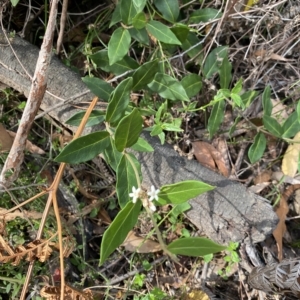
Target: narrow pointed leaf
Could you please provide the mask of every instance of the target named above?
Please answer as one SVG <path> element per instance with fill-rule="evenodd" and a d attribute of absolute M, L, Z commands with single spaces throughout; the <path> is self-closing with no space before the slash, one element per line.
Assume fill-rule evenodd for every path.
<path fill-rule="evenodd" d="M 275 136 L 278 137 L 282 137 L 283 132 L 283 128 L 282 127 L 278 122 L 277 120 L 267 115 L 264 115 L 263 118 L 263 123 L 265 128 L 271 133 Z"/>
<path fill-rule="evenodd" d="M 92 111 L 85 126 L 85 127 L 89 127 L 100 124 L 101 123 L 105 120 L 105 111 L 95 110 L 93 111 Z M 81 112 L 77 113 L 69 119 L 66 122 L 66 124 L 73 126 L 79 126 L 85 114 L 85 110 Z"/>
<path fill-rule="evenodd" d="M 146 28 L 138 29 L 134 28 L 130 28 L 129 30 L 131 37 L 140 43 L 145 45 L 149 45 L 149 37 Z"/>
<path fill-rule="evenodd" d="M 205 9 L 200 9 L 193 12 L 190 17 L 189 20 L 189 24 L 194 23 L 207 22 L 221 17 L 222 13 L 219 10 L 211 8 L 203 8 Z"/>
<path fill-rule="evenodd" d="M 114 10 L 112 15 L 110 25 L 109 23 L 109 28 L 110 28 L 115 24 L 121 21 L 122 20 L 120 12 L 120 1 L 116 6 Z"/>
<path fill-rule="evenodd" d="M 262 99 L 263 111 L 264 115 L 266 115 L 270 117 L 272 113 L 273 105 L 271 101 L 271 95 L 270 86 L 266 86 L 262 95 Z"/>
<path fill-rule="evenodd" d="M 129 25 L 132 23 L 132 19 L 136 16 L 137 12 L 137 11 L 133 3 L 133 1 L 124 0 L 120 0 L 120 13 L 122 20 L 124 24 Z"/>
<path fill-rule="evenodd" d="M 112 95 L 107 108 L 106 119 L 107 122 L 114 123 L 121 119 L 122 118 L 129 103 L 130 99 L 130 93 L 132 85 L 132 79 L 131 77 L 122 81 L 117 87 L 114 91 Z"/>
<path fill-rule="evenodd" d="M 213 136 L 219 128 L 221 123 L 223 122 L 225 105 L 225 101 L 224 100 L 220 100 L 215 104 L 214 105 L 210 116 L 208 122 L 208 129 L 210 136 L 211 139 Z"/>
<path fill-rule="evenodd" d="M 221 66 L 224 58 L 228 55 L 228 47 L 226 46 L 221 46 L 212 50 L 207 57 L 204 64 L 203 68 L 203 72 L 206 78 L 206 79 L 210 79 L 215 73 L 219 72 Z"/>
<path fill-rule="evenodd" d="M 198 94 L 200 91 L 202 87 L 202 82 L 201 77 L 195 74 L 190 74 L 186 76 L 181 80 L 181 83 L 186 92 L 187 96 L 190 98 Z"/>
<path fill-rule="evenodd" d="M 133 4 L 134 4 L 135 8 L 137 11 L 137 13 L 139 13 L 143 11 L 145 6 L 146 6 L 147 0 L 132 0 Z"/>
<path fill-rule="evenodd" d="M 174 33 L 170 30 L 170 28 L 160 22 L 151 20 L 153 21 L 149 21 L 147 25 L 146 26 L 147 31 L 151 34 L 158 40 L 167 44 L 181 45 L 181 43 L 177 38 Z"/>
<path fill-rule="evenodd" d="M 295 136 L 298 131 L 299 133 L 300 129 L 300 124 L 298 120 L 298 117 L 297 112 L 293 112 L 285 121 L 283 125 L 283 132 L 282 137 L 285 138 L 290 138 Z"/>
<path fill-rule="evenodd" d="M 124 154 L 121 159 L 119 165 L 118 164 L 116 175 L 117 175 L 116 190 L 120 207 L 122 208 L 126 205 L 128 201 L 130 201 L 129 197 L 129 193 L 133 192 L 132 191 L 132 186 L 137 187 L 137 180 L 135 170 L 137 170 L 138 174 L 138 176 L 141 176 L 141 171 L 140 164 L 132 154 Z M 132 165 L 133 162 L 134 168 Z"/>
<path fill-rule="evenodd" d="M 179 1 L 169 0 L 155 0 L 154 3 L 155 5 L 162 15 L 164 19 L 168 20 L 168 21 L 173 23 L 176 22 L 177 19 L 179 14 Z"/>
<path fill-rule="evenodd" d="M 125 148 L 130 147 L 136 143 L 139 137 L 142 130 L 143 119 L 141 116 L 140 112 L 136 109 L 134 109 L 131 113 L 123 118 L 119 123 L 115 133 L 115 143 L 116 149 L 120 152 L 122 152 Z"/>
<path fill-rule="evenodd" d="M 189 97 L 188 97 L 184 88 L 183 87 L 177 80 L 170 76 L 162 73 L 157 73 L 154 79 L 148 86 L 152 91 L 156 92 L 162 97 L 171 100 L 176 100 L 189 101 Z"/>
<path fill-rule="evenodd" d="M 122 153 L 121 153 L 116 149 L 114 140 L 111 136 L 110 138 L 110 142 L 108 146 L 105 150 L 103 154 L 104 154 L 104 158 L 107 163 L 108 164 L 112 167 L 115 172 L 116 172 L 118 166 L 123 155 Z"/>
<path fill-rule="evenodd" d="M 129 49 L 131 40 L 131 37 L 127 29 L 123 29 L 122 26 L 114 31 L 108 44 L 108 52 L 109 64 L 110 66 L 120 60 L 125 56 Z"/>
<path fill-rule="evenodd" d="M 248 156 L 249 157 L 251 164 L 257 163 L 256 162 L 263 156 L 266 146 L 266 139 L 264 134 L 260 132 L 258 133 L 257 133 L 254 139 L 254 141 L 250 148 L 249 147 Z"/>
<path fill-rule="evenodd" d="M 231 81 L 232 79 L 232 65 L 229 61 L 227 56 L 224 57 L 222 64 L 220 68 L 219 75 L 220 73 L 220 84 L 222 89 L 228 89 Z"/>
<path fill-rule="evenodd" d="M 194 59 L 197 64 L 201 64 L 203 59 L 203 55 L 202 51 L 203 47 L 202 45 L 203 41 L 200 41 L 200 40 L 195 33 L 191 32 L 189 32 L 187 37 L 185 41 L 182 43 L 181 48 L 185 51 L 187 51 L 187 55 L 191 58 Z"/>
<path fill-rule="evenodd" d="M 109 133 L 105 131 L 98 131 L 100 132 L 95 132 L 82 137 L 80 137 L 69 143 L 55 159 L 56 162 L 60 162 L 73 163 L 73 164 L 82 162 L 87 161 L 93 159 L 97 155 L 103 152 L 109 144 Z"/>
<path fill-rule="evenodd" d="M 112 93 L 113 89 L 113 87 L 108 83 L 100 79 L 99 78 L 86 76 L 87 77 L 83 77 L 82 80 L 87 86 L 91 91 L 94 94 L 101 99 L 105 101 L 108 101 L 111 93 Z"/>
<path fill-rule="evenodd" d="M 138 141 L 133 145 L 131 147 L 132 150 L 144 152 L 153 152 L 154 150 L 152 146 L 145 140 L 142 138 L 138 138 Z"/>
<path fill-rule="evenodd" d="M 192 199 L 201 194 L 214 189 L 214 187 L 210 185 L 200 181 L 194 180 L 188 180 L 177 183 L 169 185 L 165 185 L 160 188 L 160 193 L 158 194 L 159 200 L 158 199 L 159 204 L 163 205 L 168 204 L 178 204 L 183 203 L 191 199 Z"/>
<path fill-rule="evenodd" d="M 178 255 L 183 255 L 195 257 L 203 256 L 209 254 L 219 252 L 225 250 L 227 247 L 218 244 L 206 238 L 196 237 L 190 237 L 188 238 L 184 238 L 176 240 L 167 246 L 167 249 L 171 252 Z"/>
<path fill-rule="evenodd" d="M 180 41 L 182 43 L 184 43 L 186 40 L 188 36 L 190 28 L 185 24 L 180 23 L 176 23 L 171 29 L 171 30 L 176 36 Z"/>
<path fill-rule="evenodd" d="M 135 71 L 132 77 L 133 79 L 133 85 L 132 89 L 133 91 L 137 91 L 141 89 L 146 87 L 146 85 L 150 83 L 154 78 L 154 77 L 158 72 L 159 68 L 158 64 L 158 60 L 153 60 L 155 61 L 151 61 L 144 64 Z"/>
<path fill-rule="evenodd" d="M 138 219 L 139 214 L 141 209 L 141 202 L 139 201 L 134 204 L 130 202 L 121 210 L 110 225 L 108 229 L 104 232 L 101 244 L 100 257 L 100 265 L 104 263 L 105 261 L 115 250 L 118 247 L 123 243 L 127 236 L 129 232 L 135 225 Z"/>

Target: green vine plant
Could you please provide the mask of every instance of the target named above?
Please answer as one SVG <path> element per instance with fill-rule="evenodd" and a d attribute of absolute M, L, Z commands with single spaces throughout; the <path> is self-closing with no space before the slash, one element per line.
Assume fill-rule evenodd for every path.
<path fill-rule="evenodd" d="M 233 133 L 244 112 L 260 94 L 256 91 L 244 91 L 242 79 L 232 84 L 232 65 L 228 56 L 228 46 L 218 46 L 210 51 L 204 60 L 203 45 L 205 37 L 201 36 L 201 30 L 210 22 L 215 21 L 222 17 L 222 12 L 216 9 L 208 8 L 194 10 L 186 21 L 177 1 L 163 0 L 119 0 L 113 12 L 110 23 L 114 30 L 107 45 L 102 42 L 104 48 L 95 50 L 89 45 L 84 46 L 90 74 L 82 79 L 94 94 L 107 103 L 106 110 L 94 110 L 89 119 L 87 126 L 103 124 L 104 130 L 91 133 L 72 142 L 64 148 L 56 159 L 57 162 L 78 163 L 89 160 L 100 154 L 116 173 L 116 189 L 120 211 L 104 234 L 101 246 L 100 264 L 125 240 L 128 233 L 135 225 L 143 207 L 151 218 L 159 241 L 164 252 L 174 258 L 178 254 L 194 256 L 201 256 L 220 251 L 226 248 L 208 239 L 197 237 L 185 237 L 166 245 L 159 231 L 153 214 L 157 206 L 168 204 L 177 205 L 184 203 L 200 194 L 213 189 L 210 185 L 197 181 L 186 181 L 159 187 L 152 186 L 150 190 L 143 190 L 141 168 L 140 164 L 132 151 L 153 151 L 151 145 L 139 135 L 144 130 L 150 131 L 150 136 L 158 136 L 162 144 L 165 142 L 165 132 L 182 132 L 182 117 L 200 110 L 209 113 L 207 127 L 210 139 L 216 134 L 223 122 L 226 106 L 230 105 L 237 113 L 236 119 L 229 131 L 229 136 Z M 280 124 L 272 115 L 271 89 L 267 86 L 262 95 L 262 100 L 264 113 L 261 127 L 248 122 L 257 132 L 253 143 L 248 152 L 250 162 L 255 163 L 263 156 L 266 146 L 266 134 L 288 140 L 300 130 L 300 104 L 284 123 Z M 203 81 L 208 82 L 219 76 L 219 87 L 209 104 L 198 107 L 195 98 L 201 90 Z M 184 55 L 200 67 L 200 72 L 196 74 L 185 70 L 184 75 L 178 76 L 172 65 L 172 61 L 176 59 L 181 60 Z M 110 73 L 115 76 L 111 81 L 105 81 L 93 76 L 92 70 Z M 84 114 L 80 112 L 67 121 L 69 125 L 77 126 Z M 144 63 L 140 63 L 127 54 L 132 50 L 141 55 Z M 145 129 L 143 118 L 152 117 L 153 123 Z M 134 92 L 139 95 L 139 101 L 131 101 L 131 96 Z M 204 24 L 198 31 L 194 30 L 193 24 Z M 95 30 L 95 26 L 90 26 L 90 30 Z M 113 87 L 112 83 L 118 82 L 117 86 Z"/>

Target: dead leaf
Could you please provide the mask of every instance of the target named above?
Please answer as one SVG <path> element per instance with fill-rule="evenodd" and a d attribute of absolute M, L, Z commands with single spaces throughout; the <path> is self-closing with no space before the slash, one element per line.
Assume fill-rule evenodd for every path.
<path fill-rule="evenodd" d="M 279 61 L 294 61 L 291 59 L 287 59 L 284 57 L 272 52 L 269 52 L 263 49 L 262 49 L 255 51 L 254 55 L 256 58 L 257 59 L 262 58 L 266 61 L 270 59 L 276 60 Z"/>
<path fill-rule="evenodd" d="M 194 154 L 199 163 L 200 163 L 204 166 L 220 173 L 224 176 L 227 177 L 229 176 L 229 171 L 220 152 L 213 147 L 213 146 L 208 143 L 200 141 L 197 141 L 192 143 Z"/>
<path fill-rule="evenodd" d="M 253 181 L 255 185 L 267 182 L 269 182 L 271 178 L 272 172 L 271 170 L 265 170 L 265 171 L 255 177 Z"/>
<path fill-rule="evenodd" d="M 276 118 L 276 119 L 280 124 L 284 122 L 289 116 L 288 112 L 287 114 L 287 109 L 286 105 L 284 105 L 281 103 L 283 102 L 278 99 L 271 99 L 271 100 L 273 107 L 271 115 L 272 117 Z"/>
<path fill-rule="evenodd" d="M 208 295 L 204 292 L 201 290 L 194 290 L 190 292 L 185 298 L 185 300 L 208 300 L 210 299 Z"/>
<path fill-rule="evenodd" d="M 11 151 L 10 150 L 13 143 L 13 140 L 8 133 L 2 124 L 0 122 L 0 153 L 5 152 Z"/>
<path fill-rule="evenodd" d="M 287 149 L 283 157 L 282 164 L 282 172 L 286 175 L 293 177 L 296 175 L 298 168 L 298 162 L 300 151 L 300 132 L 298 132 L 293 139 L 294 143 L 290 144 Z"/>
<path fill-rule="evenodd" d="M 154 241 L 149 239 L 145 239 L 142 237 L 137 236 L 133 231 L 130 231 L 122 245 L 127 251 L 141 253 L 151 253 L 159 251 L 161 251 L 161 247 L 160 244 Z"/>

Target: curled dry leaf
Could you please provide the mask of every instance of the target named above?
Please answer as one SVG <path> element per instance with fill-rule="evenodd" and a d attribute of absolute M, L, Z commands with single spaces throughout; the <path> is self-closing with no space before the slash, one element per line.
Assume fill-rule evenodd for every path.
<path fill-rule="evenodd" d="M 154 241 L 149 239 L 145 239 L 142 237 L 137 236 L 133 231 L 130 231 L 122 245 L 126 250 L 131 252 L 146 253 L 151 253 L 156 252 L 161 250 L 161 248 L 160 244 Z"/>
<path fill-rule="evenodd" d="M 298 168 L 298 163 L 300 151 L 300 132 L 298 132 L 293 139 L 294 143 L 290 144 L 287 149 L 284 155 L 282 162 L 282 172 L 286 175 L 293 177 L 296 175 Z"/>
<path fill-rule="evenodd" d="M 255 177 L 253 181 L 255 185 L 263 183 L 271 181 L 270 180 L 272 175 L 272 171 L 270 170 L 265 170 L 265 171 Z"/>
<path fill-rule="evenodd" d="M 33 219 L 41 219 L 43 214 L 43 213 L 38 212 L 34 211 L 28 211 L 24 210 L 20 211 L 16 210 L 12 212 L 8 213 L 6 212 L 9 210 L 2 208 L 0 208 L 0 220 L 4 219 L 5 221 L 9 221 L 13 220 L 18 217 L 27 220 L 28 218 Z"/>
<path fill-rule="evenodd" d="M 213 146 L 208 143 L 200 141 L 197 141 L 192 143 L 194 154 L 199 163 L 203 164 L 202 165 L 215 171 L 219 171 L 223 176 L 228 177 L 229 175 L 229 171 L 220 152 L 213 147 Z"/>
<path fill-rule="evenodd" d="M 13 140 L 8 133 L 2 124 L 0 122 L 0 153 L 3 152 L 8 152 L 10 150 L 13 143 Z"/>

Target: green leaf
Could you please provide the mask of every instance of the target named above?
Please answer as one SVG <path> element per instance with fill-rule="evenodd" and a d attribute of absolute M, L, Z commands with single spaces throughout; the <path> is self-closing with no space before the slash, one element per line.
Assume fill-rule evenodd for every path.
<path fill-rule="evenodd" d="M 242 101 L 240 96 L 237 94 L 232 93 L 230 96 L 236 106 L 237 105 L 239 107 L 243 107 L 244 105 Z"/>
<path fill-rule="evenodd" d="M 139 137 L 137 142 L 133 145 L 131 147 L 132 150 L 143 152 L 153 152 L 154 150 L 152 146 L 145 140 L 144 139 Z"/>
<path fill-rule="evenodd" d="M 119 61 L 125 56 L 129 49 L 131 40 L 131 37 L 127 29 L 123 29 L 122 26 L 114 31 L 108 44 L 108 52 L 109 64 L 110 66 Z"/>
<path fill-rule="evenodd" d="M 202 42 L 198 39 L 198 38 L 196 34 L 190 31 L 185 41 L 182 43 L 181 48 L 185 51 L 189 50 L 188 51 L 187 54 L 190 58 L 195 59 L 195 60 L 197 64 L 201 64 L 203 59 L 202 48 L 203 48 L 202 44 L 198 44 Z"/>
<path fill-rule="evenodd" d="M 139 67 L 139 65 L 135 60 L 130 57 L 126 55 L 123 59 L 110 66 L 109 63 L 108 55 L 108 51 L 106 50 L 102 50 L 92 55 L 90 55 L 90 57 L 97 66 L 99 68 L 106 72 L 116 74 L 114 75 L 119 75 L 125 73 L 125 72 L 133 70 Z"/>
<path fill-rule="evenodd" d="M 103 154 L 104 154 L 104 158 L 106 162 L 110 165 L 115 172 L 116 172 L 118 166 L 123 155 L 122 153 L 121 153 L 116 149 L 114 140 L 111 136 L 110 138 L 110 142 L 108 146 L 105 150 Z"/>
<path fill-rule="evenodd" d="M 146 28 L 139 29 L 139 30 L 135 28 L 130 28 L 129 30 L 131 37 L 140 43 L 145 45 L 149 45 L 149 37 Z"/>
<path fill-rule="evenodd" d="M 120 120 L 123 116 L 128 105 L 130 100 L 130 93 L 132 85 L 132 78 L 130 77 L 121 82 L 114 91 L 112 95 L 107 108 L 106 117 L 106 121 L 111 123 L 115 123 Z"/>
<path fill-rule="evenodd" d="M 297 112 L 295 111 L 286 119 L 283 125 L 283 132 L 282 137 L 285 138 L 290 138 L 295 136 L 298 131 L 299 133 L 300 129 L 300 124 L 298 120 Z"/>
<path fill-rule="evenodd" d="M 173 32 L 165 25 L 160 22 L 151 20 L 153 21 L 149 21 L 147 25 L 146 26 L 147 31 L 152 35 L 158 40 L 167 44 L 181 45 L 181 43 L 177 38 Z"/>
<path fill-rule="evenodd" d="M 198 94 L 200 91 L 202 87 L 202 82 L 201 77 L 195 74 L 190 74 L 186 76 L 181 80 L 181 83 L 186 92 L 187 96 L 190 98 Z"/>
<path fill-rule="evenodd" d="M 137 11 L 133 3 L 133 1 L 124 0 L 120 0 L 120 13 L 122 20 L 124 24 L 129 25 L 132 23 L 132 19 L 136 16 L 137 12 Z"/>
<path fill-rule="evenodd" d="M 157 8 L 160 12 L 162 14 L 163 18 L 172 23 L 176 22 L 177 19 L 179 15 L 179 1 L 169 0 L 154 0 L 154 3 Z"/>
<path fill-rule="evenodd" d="M 248 153 L 248 156 L 250 160 L 251 164 L 253 164 L 260 160 L 260 159 L 263 155 L 266 147 L 266 139 L 264 134 L 260 132 L 258 133 L 257 133 L 254 139 L 254 143 L 250 146 Z"/>
<path fill-rule="evenodd" d="M 246 92 L 241 95 L 241 99 L 244 104 L 245 109 L 246 108 L 249 107 L 249 106 L 259 93 L 256 91 L 248 91 Z"/>
<path fill-rule="evenodd" d="M 96 156 L 104 151 L 109 144 L 109 133 L 105 131 L 98 131 L 100 132 L 95 132 L 82 137 L 80 137 L 69 143 L 55 159 L 56 162 L 77 163 L 79 163 L 93 159 Z"/>
<path fill-rule="evenodd" d="M 159 198 L 158 203 L 162 205 L 169 204 L 180 204 L 185 202 L 196 197 L 201 194 L 214 189 L 214 187 L 203 182 L 195 180 L 188 180 L 177 183 L 168 185 L 164 185 L 160 190 L 158 196 Z"/>
<path fill-rule="evenodd" d="M 142 130 L 143 120 L 139 111 L 135 108 L 131 113 L 123 118 L 119 123 L 115 133 L 115 145 L 118 151 L 121 152 L 126 148 L 130 147 L 136 143 L 139 137 Z"/>
<path fill-rule="evenodd" d="M 242 89 L 242 79 L 240 78 L 237 83 L 236 83 L 231 91 L 232 94 L 236 94 L 236 95 L 240 94 L 240 93 Z"/>
<path fill-rule="evenodd" d="M 206 8 L 202 9 L 196 10 L 191 14 L 188 24 L 194 23 L 207 22 L 221 17 L 222 15 L 223 14 L 219 10 L 211 8 Z"/>
<path fill-rule="evenodd" d="M 137 179 L 135 175 L 135 168 L 137 171 L 139 176 L 141 176 L 141 171 L 139 162 L 136 159 L 132 154 L 124 154 L 121 159 L 119 165 L 118 164 L 116 175 L 117 175 L 116 190 L 120 207 L 122 208 L 126 205 L 129 200 L 129 195 L 132 191 L 132 186 L 136 187 L 138 186 L 137 181 Z M 134 168 L 132 165 L 133 162 Z"/>
<path fill-rule="evenodd" d="M 215 73 L 219 72 L 224 58 L 228 56 L 228 47 L 226 46 L 221 46 L 212 50 L 208 55 L 203 67 L 203 72 L 206 78 L 206 79 L 210 79 Z"/>
<path fill-rule="evenodd" d="M 225 102 L 224 100 L 221 100 L 214 104 L 214 105 L 210 116 L 208 122 L 208 129 L 210 136 L 211 139 L 215 133 L 219 128 L 220 125 L 223 121 L 224 116 Z"/>
<path fill-rule="evenodd" d="M 21 0 L 10 0 L 10 1 L 13 7 L 14 6 L 15 7 L 19 2 Z"/>
<path fill-rule="evenodd" d="M 176 100 L 189 101 L 189 97 L 188 97 L 184 88 L 183 87 L 177 80 L 170 76 L 162 73 L 157 73 L 154 79 L 148 86 L 152 91 L 156 92 L 162 97 L 171 100 Z"/>
<path fill-rule="evenodd" d="M 103 101 L 108 101 L 111 93 L 112 93 L 113 89 L 113 87 L 108 83 L 100 79 L 99 78 L 86 76 L 87 77 L 83 77 L 82 80 L 87 86 L 91 91 L 94 94 L 101 99 L 105 100 Z"/>
<path fill-rule="evenodd" d="M 181 43 L 185 42 L 188 36 L 190 28 L 186 25 L 181 23 L 176 23 L 171 29 L 171 30 L 176 36 L 180 41 Z"/>
<path fill-rule="evenodd" d="M 300 102 L 299 99 L 297 105 L 296 110 L 298 117 L 298 121 L 300 124 Z"/>
<path fill-rule="evenodd" d="M 232 69 L 232 65 L 229 61 L 227 56 L 224 57 L 222 64 L 220 68 L 219 75 L 220 73 L 220 85 L 222 89 L 228 89 L 231 81 L 232 79 L 232 73 L 231 75 Z"/>
<path fill-rule="evenodd" d="M 156 60 L 148 62 L 144 64 L 135 71 L 132 77 L 133 79 L 133 85 L 132 89 L 133 91 L 137 91 L 143 88 L 153 80 L 155 75 L 158 73 L 159 68 L 158 64 L 158 60 L 156 58 Z"/>
<path fill-rule="evenodd" d="M 271 93 L 270 86 L 266 86 L 262 95 L 262 99 L 263 111 L 264 115 L 266 115 L 270 117 L 272 113 L 273 105 L 271 101 Z"/>
<path fill-rule="evenodd" d="M 278 137 L 282 137 L 283 132 L 283 128 L 282 127 L 278 122 L 277 120 L 267 115 L 264 115 L 263 118 L 263 123 L 266 129 L 275 136 Z"/>
<path fill-rule="evenodd" d="M 142 12 L 141 12 L 135 16 L 132 20 L 132 25 L 133 23 L 134 28 L 139 29 L 141 29 L 145 27 L 147 22 L 145 14 Z"/>
<path fill-rule="evenodd" d="M 231 127 L 229 131 L 229 137 L 231 137 L 235 130 L 238 123 L 241 119 L 241 117 L 239 116 L 237 117 L 236 118 L 233 125 Z"/>
<path fill-rule="evenodd" d="M 100 257 L 100 265 L 104 263 L 105 261 L 113 251 L 123 243 L 127 236 L 129 232 L 135 225 L 138 219 L 139 214 L 141 209 L 141 202 L 139 201 L 134 204 L 130 201 L 118 214 L 105 232 L 104 232 L 101 244 Z"/>
<path fill-rule="evenodd" d="M 146 5 L 147 0 L 132 0 L 133 3 L 137 12 L 138 13 L 142 12 L 144 9 L 144 8 Z"/>
<path fill-rule="evenodd" d="M 116 6 L 113 12 L 110 24 L 109 23 L 109 28 L 110 28 L 115 24 L 121 21 L 122 20 L 120 12 L 120 1 Z"/>
<path fill-rule="evenodd" d="M 173 241 L 172 243 L 167 246 L 167 249 L 171 252 L 178 255 L 183 255 L 195 257 L 203 256 L 209 254 L 218 252 L 222 251 L 226 249 L 226 247 L 218 244 L 206 238 L 196 237 L 190 237 L 188 238 L 184 238 Z"/>
<path fill-rule="evenodd" d="M 85 127 L 89 127 L 100 124 L 101 123 L 105 120 L 105 111 L 95 110 L 93 111 L 92 111 L 85 126 Z M 77 113 L 70 118 L 65 123 L 72 126 L 79 126 L 86 112 L 84 111 Z"/>

